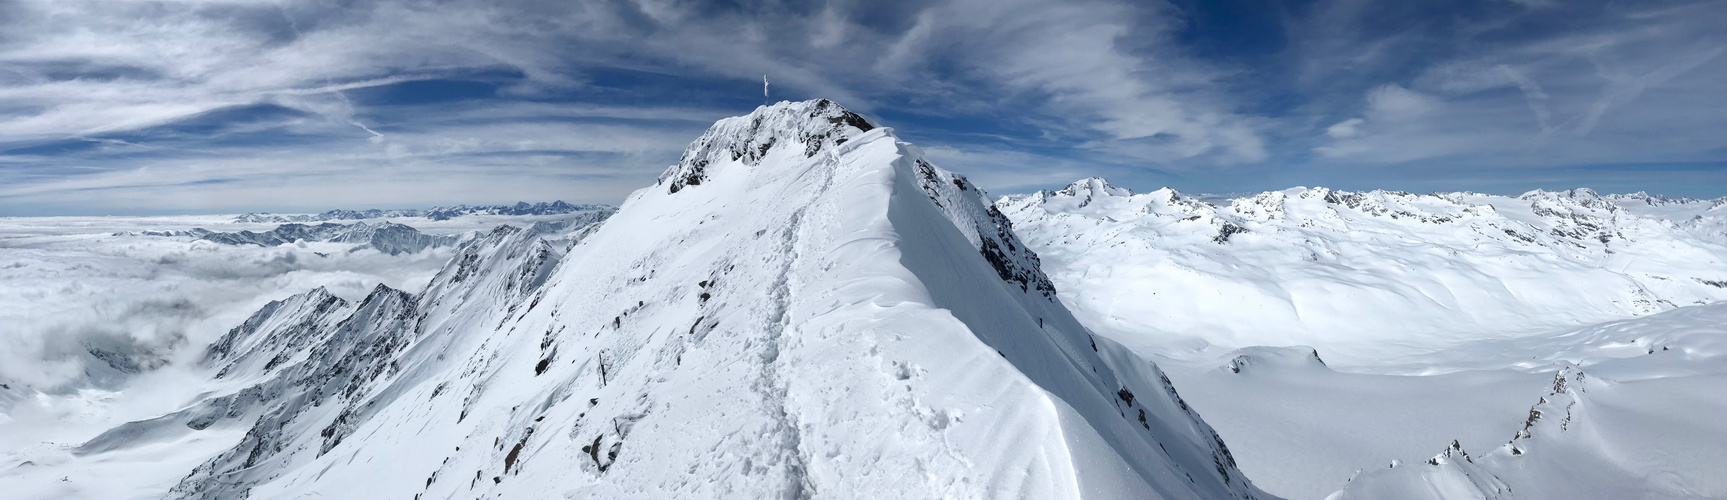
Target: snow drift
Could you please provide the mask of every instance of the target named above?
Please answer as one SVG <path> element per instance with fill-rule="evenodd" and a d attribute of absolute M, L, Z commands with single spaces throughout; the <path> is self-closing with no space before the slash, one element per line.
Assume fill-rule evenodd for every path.
<path fill-rule="evenodd" d="M 1583 329 L 1549 343 L 1572 341 L 1577 348 L 1595 347 L 1601 357 L 1592 365 L 1567 365 L 1552 376 L 1550 387 L 1537 398 L 1508 442 L 1472 457 L 1455 441 L 1432 459 L 1362 472 L 1330 500 L 1390 498 L 1525 500 L 1581 498 L 1625 498 L 1678 499 L 1727 497 L 1727 479 L 1720 472 L 1727 459 L 1727 422 L 1719 417 L 1727 408 L 1720 389 L 1727 380 L 1727 303 L 1717 303 Z"/>

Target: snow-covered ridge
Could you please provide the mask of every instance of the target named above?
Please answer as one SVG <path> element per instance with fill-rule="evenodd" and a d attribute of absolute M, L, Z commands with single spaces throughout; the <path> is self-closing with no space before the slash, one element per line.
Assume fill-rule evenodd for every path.
<path fill-rule="evenodd" d="M 1093 177 L 1061 189 L 1000 198 L 996 204 L 1038 254 L 1067 303 L 1096 327 L 1148 339 L 1197 338 L 1229 348 L 1259 345 L 1311 344 L 1325 351 L 1393 334 L 1412 340 L 1489 332 L 1529 333 L 1641 315 L 1727 298 L 1727 215 L 1718 201 L 1676 200 L 1642 194 L 1602 196 L 1585 188 L 1560 192 L 1535 191 L 1516 197 L 1461 193 L 1348 192 L 1321 188 L 1293 188 L 1209 203 L 1166 188 L 1138 195 Z"/>
<path fill-rule="evenodd" d="M 1002 388 L 967 388 L 930 385 L 950 377 L 938 352 L 965 352 L 968 357 L 984 346 L 1008 362 L 1007 366 L 970 363 L 972 371 L 1019 373 L 1075 409 L 1085 424 L 1104 441 L 1068 449 L 1074 456 L 1051 459 L 1080 468 L 1051 475 L 1033 474 L 1031 483 L 1012 487 L 1020 496 L 1119 495 L 1148 489 L 1168 497 L 1263 497 L 1240 473 L 1224 444 L 1179 397 L 1162 373 L 1116 344 L 1090 335 L 1053 298 L 1054 288 L 1042 274 L 1036 255 L 1018 241 L 1010 222 L 989 203 L 987 196 L 963 177 L 939 169 L 921 157 L 921 152 L 837 105 L 825 100 L 775 105 L 745 117 L 722 120 L 686 152 L 683 160 L 660 177 L 665 192 L 640 191 L 625 206 L 666 197 L 655 210 L 681 214 L 689 207 L 727 206 L 741 198 L 769 206 L 800 200 L 775 210 L 749 210 L 747 217 L 770 225 L 754 233 L 779 232 L 791 243 L 794 290 L 807 290 L 801 295 L 768 294 L 769 301 L 791 301 L 790 311 L 806 310 L 805 300 L 837 293 L 836 303 L 874 302 L 861 310 L 812 304 L 814 316 L 793 323 L 808 325 L 862 322 L 879 335 L 919 322 L 918 344 L 948 345 L 943 348 L 892 349 L 911 359 L 894 362 L 890 371 L 912 391 L 942 400 L 1000 393 Z M 901 266 L 911 274 L 916 290 L 844 292 L 813 278 L 832 274 L 842 282 L 879 280 L 884 273 L 902 284 Z M 889 496 L 947 491 L 966 497 L 981 493 L 947 479 L 922 486 L 851 482 Z M 993 485 L 1001 474 L 1020 475 L 991 451 L 968 460 L 976 462 L 964 483 Z M 964 410 L 927 408 L 939 416 L 937 430 L 956 425 Z M 1071 460 L 1114 462 L 1132 473 L 1125 477 L 1094 467 L 1082 467 Z M 960 322 L 923 323 L 921 309 L 933 305 Z M 874 427 L 896 419 L 900 411 L 876 407 L 868 425 Z M 1071 492 L 1046 481 L 1073 472 L 1081 491 Z M 887 315 L 878 310 L 896 299 L 920 305 Z M 968 417 L 985 429 L 1006 424 L 985 413 Z M 857 469 L 805 464 L 840 476 L 857 474 Z M 832 390 L 819 384 L 790 384 L 792 392 Z M 982 452 L 961 439 L 953 444 L 962 456 Z M 856 440 L 823 432 L 823 440 L 837 444 Z M 787 280 L 782 278 L 733 278 L 744 283 Z M 838 380 L 846 377 L 806 375 L 796 380 Z M 759 248 L 739 255 L 772 255 L 776 250 Z M 1038 434 L 1022 428 L 984 433 Z M 945 432 L 951 440 L 974 432 Z M 1023 404 L 996 403 L 990 406 L 1029 408 Z M 704 314 L 691 332 L 706 330 L 702 319 Z M 886 221 L 870 213 L 885 209 Z M 891 338 L 907 341 L 904 332 Z"/>
<path fill-rule="evenodd" d="M 287 214 L 249 213 L 236 216 L 232 222 L 237 223 L 296 223 L 387 218 L 424 218 L 437 221 L 470 215 L 549 215 L 591 211 L 607 211 L 615 209 L 608 205 L 586 204 L 570 204 L 560 200 L 552 202 L 527 203 L 522 201 L 512 205 L 482 205 L 478 206 L 460 205 L 435 207 L 428 209 L 393 209 L 389 210 L 375 209 L 358 210 L 338 209 L 316 214 Z"/>
<path fill-rule="evenodd" d="M 856 136 L 877 128 L 866 119 L 824 98 L 801 102 L 786 102 L 760 109 L 748 116 L 720 120 L 688 148 L 679 162 L 661 175 L 657 184 L 669 184 L 669 193 L 703 183 L 710 165 L 730 161 L 755 167 L 774 146 L 801 146 L 805 158 L 811 158 L 844 144 Z M 1040 269 L 1037 256 L 1019 242 L 1009 221 L 990 203 L 987 194 L 971 185 L 964 177 L 938 168 L 918 157 L 914 162 L 920 189 L 943 211 L 944 216 L 955 223 L 1004 280 L 1017 283 L 1023 291 L 1034 290 L 1053 301 L 1055 289 Z"/>
<path fill-rule="evenodd" d="M 919 187 L 942 212 L 945 217 L 954 223 L 1004 281 L 1017 284 L 1022 292 L 1034 292 L 1054 302 L 1056 290 L 1042 270 L 1038 256 L 1022 243 L 1014 232 L 1011 223 L 989 200 L 987 194 L 973 185 L 962 176 L 945 171 L 918 157 L 913 162 Z"/>
<path fill-rule="evenodd" d="M 138 427 L 178 424 L 197 430 L 232 420 L 255 420 L 242 442 L 198 467 L 172 490 L 175 497 L 216 499 L 243 496 L 254 485 L 271 480 L 298 464 L 328 453 L 350 435 L 355 428 L 399 395 L 402 386 L 415 386 L 426 373 L 416 369 L 438 360 L 411 353 L 472 340 L 469 332 L 506 311 L 503 306 L 537 290 L 562 253 L 531 232 L 502 225 L 483 237 L 469 242 L 421 294 L 413 295 L 381 285 L 359 303 L 349 303 L 318 289 L 270 304 L 211 346 L 204 361 L 217 369 L 217 380 L 243 381 L 224 394 L 165 418 L 122 427 L 85 445 L 86 454 L 121 445 L 116 442 L 146 431 Z"/>
<path fill-rule="evenodd" d="M 873 498 L 1268 498 L 1238 470 L 1231 452 L 1156 366 L 1080 325 L 1059 301 L 1037 258 L 976 186 L 927 162 L 917 149 L 829 101 L 764 106 L 750 116 L 720 121 L 659 184 L 638 191 L 606 222 L 564 251 L 532 232 L 503 228 L 468 242 L 419 295 L 380 287 L 354 303 L 317 290 L 268 305 L 216 343 L 205 358 L 214 376 L 204 399 L 176 412 L 122 426 L 80 448 L 86 460 L 104 460 L 212 432 L 234 433 L 236 444 L 205 460 L 169 492 L 169 498 L 421 497 L 583 498 L 848 497 Z"/>

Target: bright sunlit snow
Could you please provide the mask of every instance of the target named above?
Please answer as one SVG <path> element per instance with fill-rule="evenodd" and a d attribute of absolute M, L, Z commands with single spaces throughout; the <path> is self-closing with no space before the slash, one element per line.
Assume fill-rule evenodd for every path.
<path fill-rule="evenodd" d="M 1230 199 L 1160 190 L 1139 195 L 1092 177 L 1058 190 L 993 198 L 969 178 L 942 169 L 894 131 L 828 100 L 779 103 L 715 123 L 668 170 L 617 207 L 559 204 L 283 215 L 0 219 L 0 490 L 24 498 L 154 499 L 447 498 L 952 498 L 1377 499 L 1718 498 L 1727 496 L 1727 396 L 1727 203 L 1577 190 L 1504 196 L 1295 188 Z"/>
<path fill-rule="evenodd" d="M 1727 367 L 1727 308 L 1727 202 L 1540 190 L 1516 197 L 1455 193 L 1344 192 L 1306 187 L 1212 202 L 1166 189 L 1138 195 L 1093 177 L 1059 190 L 1000 198 L 997 204 L 1041 258 L 1063 299 L 1087 326 L 1158 362 L 1235 451 L 1245 472 L 1268 491 L 1291 498 L 1321 498 L 1347 485 L 1340 498 L 1711 498 L 1727 495 L 1719 470 L 1727 461 L 1727 420 L 1713 418 L 1727 400 L 1719 385 Z M 1596 376 L 1568 391 L 1553 389 L 1559 370 Z"/>

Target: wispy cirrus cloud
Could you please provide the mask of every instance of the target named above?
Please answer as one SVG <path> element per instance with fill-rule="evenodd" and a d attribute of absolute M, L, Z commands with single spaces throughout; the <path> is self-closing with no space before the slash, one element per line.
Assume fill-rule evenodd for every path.
<path fill-rule="evenodd" d="M 759 97 L 761 75 L 770 74 L 777 98 L 827 97 L 882 119 L 913 140 L 1029 165 L 960 167 L 1030 172 L 1040 164 L 1089 165 L 1133 187 L 1176 181 L 1201 190 L 1271 189 L 1289 183 L 1418 189 L 1454 187 L 1490 169 L 1525 185 L 1544 183 L 1556 167 L 1723 163 L 1725 102 L 1724 9 L 1718 2 L 1668 2 L 1630 6 L 1490 1 L 1462 3 L 1324 0 L 1307 4 L 1089 1 L 791 2 L 706 3 L 669 1 L 483 2 L 473 0 L 52 2 L 27 0 L 0 7 L 0 213 L 210 211 L 506 201 L 513 195 L 610 202 L 652 179 L 707 122 L 748 111 Z M 245 198 L 211 193 L 198 204 L 164 186 L 249 193 Z"/>
<path fill-rule="evenodd" d="M 354 97 L 370 89 L 392 89 L 412 81 L 444 82 L 491 79 L 477 101 L 495 107 L 485 113 L 521 112 L 505 119 L 544 124 L 533 104 L 585 102 L 653 115 L 696 108 L 747 111 L 743 96 L 690 90 L 716 82 L 737 86 L 766 72 L 788 96 L 828 96 L 860 110 L 1001 119 L 1017 133 L 1071 143 L 1079 150 L 1122 151 L 1158 162 L 1210 157 L 1221 162 L 1254 162 L 1266 157 L 1256 134 L 1219 93 L 1208 90 L 1212 69 L 1168 47 L 1177 12 L 1167 6 L 1119 3 L 971 2 L 889 5 L 836 3 L 715 5 L 683 2 L 528 2 L 524 3 L 381 1 L 352 3 L 187 1 L 90 3 L 20 2 L 7 6 L 6 37 L 0 44 L 0 134 L 0 161 L 20 169 L 60 169 L 62 180 L 8 189 L 0 204 L 39 203 L 51 195 L 72 202 L 93 183 L 115 191 L 142 166 L 153 175 L 192 178 L 210 175 L 201 165 L 219 160 L 258 166 L 279 163 L 247 155 L 272 154 L 251 144 L 229 144 L 224 136 L 176 141 L 174 146 L 216 153 L 210 156 L 154 154 L 138 160 L 116 142 L 96 153 L 31 155 L 31 148 L 73 139 L 109 140 L 149 146 L 152 141 L 126 138 L 229 109 L 272 105 L 298 111 L 250 124 L 304 140 L 299 149 L 277 144 L 272 155 L 303 155 L 315 165 L 336 151 L 378 161 L 369 168 L 400 168 L 400 152 L 435 150 L 458 142 L 505 154 L 519 141 L 498 140 L 497 125 L 439 119 L 435 133 L 384 103 Z M 645 117 L 630 127 L 688 134 L 688 117 L 713 118 L 717 113 L 701 112 L 672 118 L 673 125 Z M 690 137 L 644 132 L 661 161 Z M 562 141 L 568 156 L 607 152 L 592 141 Z M 605 126 L 553 129 L 606 141 Z M 571 198 L 618 199 L 620 192 L 576 189 Z M 637 163 L 624 179 L 640 181 L 662 165 Z M 103 172 L 91 175 L 73 166 L 87 166 Z"/>
<path fill-rule="evenodd" d="M 1644 162 L 1721 162 L 1726 141 L 1711 139 L 1699 131 L 1727 128 L 1727 99 L 1707 89 L 1727 80 L 1727 39 L 1717 27 L 1727 22 L 1727 8 L 1707 2 L 1689 4 L 1585 7 L 1505 5 L 1506 12 L 1470 25 L 1412 35 L 1408 33 L 1358 39 L 1359 45 L 1420 44 L 1412 39 L 1450 35 L 1452 48 L 1441 51 L 1413 51 L 1424 56 L 1403 62 L 1401 71 L 1372 73 L 1348 80 L 1376 85 L 1357 94 L 1352 113 L 1336 114 L 1313 149 L 1324 161 L 1397 164 L 1440 161 L 1486 167 L 1559 167 L 1582 164 L 1625 163 L 1628 170 Z M 1313 71 L 1334 74 L 1354 70 L 1333 61 L 1333 65 Z M 1345 94 L 1334 111 L 1352 108 Z"/>

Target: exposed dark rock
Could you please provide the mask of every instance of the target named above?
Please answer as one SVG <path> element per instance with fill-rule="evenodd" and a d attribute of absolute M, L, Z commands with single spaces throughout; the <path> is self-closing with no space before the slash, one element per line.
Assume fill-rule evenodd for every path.
<path fill-rule="evenodd" d="M 707 169 L 716 162 L 736 161 L 755 166 L 776 147 L 801 147 L 803 154 L 808 158 L 837 146 L 855 135 L 875 128 L 868 120 L 825 99 L 783 103 L 761 108 L 748 116 L 726 119 L 717 123 L 687 148 L 677 164 L 662 174 L 659 183 L 668 184 L 668 191 L 675 194 L 688 187 L 701 185 L 707 178 Z"/>

